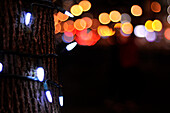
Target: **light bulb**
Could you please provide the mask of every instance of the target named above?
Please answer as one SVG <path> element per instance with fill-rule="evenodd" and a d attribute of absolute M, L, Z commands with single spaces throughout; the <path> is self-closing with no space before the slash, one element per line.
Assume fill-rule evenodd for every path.
<path fill-rule="evenodd" d="M 39 81 L 42 82 L 44 79 L 44 69 L 42 67 L 38 67 L 36 70 L 36 75 Z"/>
<path fill-rule="evenodd" d="M 65 13 L 63 13 L 72 18 L 74 17 L 69 11 L 65 11 Z"/>
<path fill-rule="evenodd" d="M 1 73 L 3 69 L 3 65 L 0 61 L 0 71 Z"/>
<path fill-rule="evenodd" d="M 59 100 L 60 106 L 63 106 L 63 96 L 59 96 Z"/>
<path fill-rule="evenodd" d="M 28 25 L 30 23 L 31 17 L 31 13 L 27 12 L 29 13 L 26 13 L 25 18 L 25 25 Z"/>
<path fill-rule="evenodd" d="M 68 44 L 66 47 L 67 51 L 71 51 L 77 44 L 77 42 L 75 42 Z"/>
<path fill-rule="evenodd" d="M 47 100 L 51 103 L 52 103 L 52 96 L 50 91 L 48 90 L 45 92 Z"/>

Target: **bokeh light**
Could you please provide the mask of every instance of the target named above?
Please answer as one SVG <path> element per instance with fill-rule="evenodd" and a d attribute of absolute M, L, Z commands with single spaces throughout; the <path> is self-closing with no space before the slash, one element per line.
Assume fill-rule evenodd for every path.
<path fill-rule="evenodd" d="M 80 30 L 84 30 L 86 27 L 86 21 L 82 19 L 77 19 L 74 23 L 74 25 L 75 29 Z"/>
<path fill-rule="evenodd" d="M 69 16 L 64 14 L 60 12 L 58 12 L 57 15 L 58 20 L 62 21 L 66 21 L 69 17 Z"/>
<path fill-rule="evenodd" d="M 64 32 L 62 36 L 62 38 L 63 42 L 68 43 L 72 42 L 73 40 L 74 42 L 74 34 L 71 32 Z"/>
<path fill-rule="evenodd" d="M 135 16 L 141 16 L 142 14 L 142 8 L 141 7 L 137 5 L 133 5 L 131 8 L 131 13 Z"/>
<path fill-rule="evenodd" d="M 70 10 L 71 13 L 75 16 L 80 16 L 83 12 L 83 8 L 79 5 L 73 5 Z"/>
<path fill-rule="evenodd" d="M 156 33 L 154 32 L 147 32 L 146 36 L 146 40 L 149 42 L 154 42 L 156 39 Z"/>
<path fill-rule="evenodd" d="M 99 15 L 99 19 L 100 23 L 105 24 L 109 24 L 111 20 L 110 21 L 109 14 L 107 13 L 102 13 Z"/>
<path fill-rule="evenodd" d="M 170 28 L 168 28 L 164 31 L 164 35 L 167 40 L 170 40 Z"/>
<path fill-rule="evenodd" d="M 131 23 L 127 22 L 124 22 L 126 23 L 122 24 L 121 31 L 122 29 L 123 33 L 127 34 L 131 34 L 133 31 L 133 25 Z"/>
<path fill-rule="evenodd" d="M 99 20 L 97 19 L 92 19 L 92 24 L 91 29 L 97 29 L 100 24 Z"/>
<path fill-rule="evenodd" d="M 83 17 L 82 19 L 86 21 L 86 29 L 91 27 L 92 25 L 92 19 L 88 17 Z"/>
<path fill-rule="evenodd" d="M 74 21 L 73 20 L 69 20 L 65 22 L 63 26 L 64 27 L 64 31 L 71 32 L 74 30 Z"/>
<path fill-rule="evenodd" d="M 55 26 L 55 34 L 59 33 L 61 30 L 61 26 L 62 25 L 58 24 L 56 25 Z"/>
<path fill-rule="evenodd" d="M 147 31 L 152 32 L 153 32 L 152 23 L 154 21 L 150 20 L 147 20 L 145 24 L 145 27 Z"/>
<path fill-rule="evenodd" d="M 121 23 L 130 22 L 131 22 L 131 18 L 129 14 L 125 13 L 124 12 L 121 16 Z"/>
<path fill-rule="evenodd" d="M 55 24 L 53 25 L 57 25 L 59 20 L 58 19 L 57 14 L 52 15 L 54 16 L 54 22 Z"/>
<path fill-rule="evenodd" d="M 108 27 L 109 26 L 104 25 L 100 25 L 97 30 L 99 35 L 103 37 L 111 36 L 115 34 L 115 31 L 111 30 L 113 29 Z"/>
<path fill-rule="evenodd" d="M 79 4 L 83 9 L 83 11 L 86 11 L 90 10 L 91 6 L 91 3 L 87 0 L 82 0 Z"/>
<path fill-rule="evenodd" d="M 170 15 L 168 15 L 167 20 L 167 21 L 170 25 Z"/>
<path fill-rule="evenodd" d="M 167 12 L 170 16 L 170 4 L 167 9 Z"/>
<path fill-rule="evenodd" d="M 122 23 L 117 23 L 114 25 L 114 29 L 120 29 L 122 25 Z"/>
<path fill-rule="evenodd" d="M 159 3 L 155 1 L 151 3 L 151 10 L 156 13 L 159 13 L 161 11 L 161 7 L 160 3 Z"/>
<path fill-rule="evenodd" d="M 145 37 L 147 32 L 144 25 L 138 25 L 134 28 L 134 32 L 135 36 L 142 38 L 144 38 Z"/>
<path fill-rule="evenodd" d="M 119 22 L 121 19 L 121 14 L 117 11 L 111 11 L 109 15 L 111 21 L 114 22 Z"/>
<path fill-rule="evenodd" d="M 156 19 L 156 21 L 155 19 L 152 23 L 152 27 L 154 31 L 158 31 L 158 32 L 162 30 L 162 25 L 161 21 Z"/>

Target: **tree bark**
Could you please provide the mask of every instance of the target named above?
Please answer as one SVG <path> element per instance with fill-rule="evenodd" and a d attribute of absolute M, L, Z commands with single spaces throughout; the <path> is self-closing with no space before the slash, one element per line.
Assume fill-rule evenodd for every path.
<path fill-rule="evenodd" d="M 42 60 L 42 65 L 45 71 L 45 78 L 54 81 L 58 81 L 57 66 L 57 57 L 30 57 L 29 54 L 33 55 L 52 54 L 56 54 L 55 47 L 56 47 L 54 37 L 54 29 L 53 14 L 53 10 L 46 7 L 34 6 L 31 11 L 31 3 L 36 1 L 37 2 L 41 2 L 41 0 L 2 0 L 0 3 L 1 10 L 0 11 L 0 51 L 9 51 L 13 54 L 5 53 L 1 53 L 0 56 L 4 65 L 3 73 L 11 75 L 34 76 L 36 75 L 30 73 L 38 67 L 37 61 Z M 48 86 L 51 91 L 53 99 L 53 103 L 49 103 L 46 98 L 44 90 L 43 83 L 40 82 L 21 79 L 14 77 L 0 77 L 0 113 L 56 113 L 60 112 L 59 101 L 58 103 L 59 90 L 52 85 L 48 84 Z M 23 23 L 23 19 L 24 15 L 23 11 L 27 12 L 31 12 L 33 17 L 31 23 L 27 26 Z M 21 54 L 28 54 L 28 56 L 24 55 Z"/>

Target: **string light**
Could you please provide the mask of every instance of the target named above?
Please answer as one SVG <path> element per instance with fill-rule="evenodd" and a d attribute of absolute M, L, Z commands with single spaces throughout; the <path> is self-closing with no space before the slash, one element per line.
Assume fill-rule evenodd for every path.
<path fill-rule="evenodd" d="M 64 100 L 63 96 L 59 96 L 59 100 L 60 106 L 63 106 L 63 102 Z"/>
<path fill-rule="evenodd" d="M 39 81 L 42 82 L 44 79 L 44 71 L 43 67 L 38 67 L 36 70 L 36 75 Z"/>
<path fill-rule="evenodd" d="M 69 44 L 66 46 L 67 51 L 70 51 L 76 47 L 77 43 L 78 42 L 73 42 Z"/>
<path fill-rule="evenodd" d="M 29 12 L 25 14 L 25 25 L 29 25 L 29 24 L 31 20 L 31 13 Z"/>
<path fill-rule="evenodd" d="M 0 61 L 0 72 L 4 71 L 3 70 L 3 65 Z"/>

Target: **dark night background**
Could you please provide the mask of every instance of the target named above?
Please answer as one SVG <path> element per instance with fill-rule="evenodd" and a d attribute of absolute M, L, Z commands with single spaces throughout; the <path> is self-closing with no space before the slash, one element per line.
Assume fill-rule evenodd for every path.
<path fill-rule="evenodd" d="M 136 46 L 135 41 L 135 36 L 132 35 L 130 40 L 124 44 L 120 44 L 117 42 L 113 45 L 107 45 L 106 39 L 102 39 L 95 45 L 91 47 L 78 46 L 69 52 L 62 52 L 59 59 L 59 73 L 63 82 L 64 90 L 64 102 L 63 113 L 169 113 L 170 101 L 170 93 L 169 88 L 170 84 L 169 80 L 170 80 L 169 72 L 170 74 L 170 54 L 169 49 L 161 48 L 156 48 L 149 42 L 147 47 L 142 47 Z M 154 14 L 147 17 L 150 13 L 147 12 L 146 4 L 152 2 L 152 0 L 129 0 L 131 1 L 123 0 L 91 0 L 92 6 L 91 12 L 93 12 L 96 16 L 102 12 L 109 12 L 114 9 L 114 10 L 118 10 L 122 13 L 126 12 L 130 14 L 130 7 L 134 4 L 141 5 L 144 9 L 143 19 L 137 18 L 132 17 L 133 24 L 144 23 L 148 19 L 155 19 Z M 166 9 L 162 8 L 162 13 Z M 64 43 L 60 48 L 64 48 Z"/>

